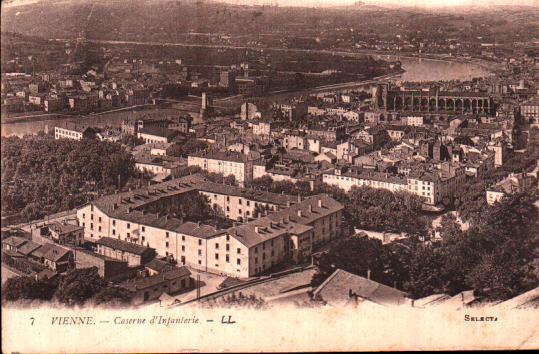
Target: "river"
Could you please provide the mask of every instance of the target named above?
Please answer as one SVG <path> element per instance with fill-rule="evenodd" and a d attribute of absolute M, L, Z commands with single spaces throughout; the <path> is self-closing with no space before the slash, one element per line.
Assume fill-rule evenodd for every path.
<path fill-rule="evenodd" d="M 470 80 L 475 77 L 484 77 L 490 75 L 489 71 L 478 64 L 453 61 L 447 61 L 435 59 L 429 59 L 380 55 L 373 57 L 380 59 L 397 60 L 401 61 L 401 67 L 406 71 L 395 81 L 412 81 L 416 82 L 427 81 L 443 81 L 458 80 L 463 81 Z"/>
<path fill-rule="evenodd" d="M 432 59 L 425 59 L 387 55 L 374 55 L 375 58 L 401 61 L 401 65 L 405 72 L 393 80 L 398 81 L 417 81 L 468 80 L 474 77 L 484 77 L 490 74 L 486 69 L 476 64 Z M 1 124 L 1 136 L 9 136 L 14 135 L 21 136 L 27 134 L 33 134 L 45 129 L 47 126 L 49 130 L 64 120 L 60 119 L 53 119 L 40 121 L 11 123 Z M 125 112 L 114 114 L 108 114 L 100 116 L 91 116 L 84 119 L 85 124 L 89 124 L 98 126 L 111 125 L 118 126 L 122 119 L 126 117 Z"/>

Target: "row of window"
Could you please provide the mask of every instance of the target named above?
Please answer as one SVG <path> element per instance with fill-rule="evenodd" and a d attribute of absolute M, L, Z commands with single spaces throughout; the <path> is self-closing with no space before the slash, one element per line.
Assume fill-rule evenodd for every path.
<path fill-rule="evenodd" d="M 228 264 L 230 261 L 230 257 L 227 253 L 225 256 L 225 260 Z M 236 259 L 236 264 L 239 265 L 241 265 L 241 259 L 239 258 Z M 219 254 L 217 253 L 215 253 L 215 260 L 219 260 Z M 218 266 L 217 262 L 215 265 L 218 267 Z"/>

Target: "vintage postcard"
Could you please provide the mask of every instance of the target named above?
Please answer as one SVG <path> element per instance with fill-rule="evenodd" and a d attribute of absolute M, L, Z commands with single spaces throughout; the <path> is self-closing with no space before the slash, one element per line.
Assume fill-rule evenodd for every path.
<path fill-rule="evenodd" d="M 405 3 L 391 0 L 5 0 L 1 8 L 1 249 L 2 353 L 63 353 L 268 352 L 539 349 L 539 0 L 413 0 Z"/>

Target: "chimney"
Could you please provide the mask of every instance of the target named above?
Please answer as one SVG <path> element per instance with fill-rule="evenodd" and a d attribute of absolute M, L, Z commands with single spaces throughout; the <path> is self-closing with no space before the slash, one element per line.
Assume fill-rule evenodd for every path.
<path fill-rule="evenodd" d="M 258 233 L 259 233 L 260 229 L 260 227 L 259 226 L 255 226 L 255 232 Z"/>
<path fill-rule="evenodd" d="M 415 301 L 416 300 L 412 300 L 411 303 L 411 307 L 414 307 Z"/>
<path fill-rule="evenodd" d="M 323 207 L 322 203 L 322 199 L 318 199 L 318 207 L 321 208 Z"/>
<path fill-rule="evenodd" d="M 113 206 L 113 210 L 116 210 L 118 207 L 117 203 L 114 203 Z"/>
<path fill-rule="evenodd" d="M 297 211 L 297 216 L 300 217 L 302 217 L 302 211 L 300 210 Z"/>
<path fill-rule="evenodd" d="M 367 274 L 367 279 L 370 280 L 371 280 L 371 271 L 372 270 L 368 269 Z"/>
<path fill-rule="evenodd" d="M 312 211 L 312 205 L 310 204 L 309 203 L 308 208 L 309 213 L 312 213 L 313 209 Z"/>
<path fill-rule="evenodd" d="M 156 214 L 158 219 L 159 217 L 160 219 L 161 214 L 160 216 L 160 212 L 157 212 Z"/>
<path fill-rule="evenodd" d="M 199 220 L 197 223 L 198 228 L 199 227 L 201 226 L 201 222 Z"/>
<path fill-rule="evenodd" d="M 287 207 L 290 207 L 291 205 L 290 201 L 286 201 L 288 202 L 286 203 Z"/>
<path fill-rule="evenodd" d="M 168 215 L 167 213 L 164 217 L 167 222 L 168 219 Z"/>

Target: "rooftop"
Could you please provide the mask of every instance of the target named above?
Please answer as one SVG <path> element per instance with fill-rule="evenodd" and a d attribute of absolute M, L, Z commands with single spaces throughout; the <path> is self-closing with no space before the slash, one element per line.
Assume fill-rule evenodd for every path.
<path fill-rule="evenodd" d="M 7 238 L 3 240 L 2 239 L 2 243 L 15 247 L 19 247 L 28 242 L 28 240 L 20 237 L 15 236 L 11 236 Z"/>
<path fill-rule="evenodd" d="M 183 266 L 184 267 L 174 267 L 174 269 L 152 276 L 135 279 L 131 279 L 125 282 L 120 285 L 128 290 L 135 292 L 141 290 L 161 284 L 161 283 L 176 279 L 190 275 L 191 273 L 187 267 Z"/>
<path fill-rule="evenodd" d="M 314 298 L 334 304 L 343 303 L 347 303 L 353 300 L 350 295 L 358 296 L 358 300 L 367 301 L 386 306 L 389 305 L 400 305 L 407 302 L 407 294 L 401 291 L 357 275 L 345 271 L 341 269 L 337 269 L 334 273 L 319 286 L 313 293 Z"/>
<path fill-rule="evenodd" d="M 64 248 L 54 244 L 46 243 L 32 252 L 33 256 L 42 257 L 48 260 L 55 262 L 60 260 L 67 254 L 71 252 L 70 250 Z"/>
<path fill-rule="evenodd" d="M 246 155 L 241 153 L 230 151 L 205 152 L 202 152 L 189 155 L 189 157 L 198 157 L 215 160 L 230 161 L 237 162 L 241 162 L 246 163 L 244 162 L 254 161 Z"/>
<path fill-rule="evenodd" d="M 59 234 L 67 234 L 76 231 L 84 229 L 80 226 L 65 223 L 63 223 L 56 222 L 49 225 L 49 230 L 56 232 Z"/>
<path fill-rule="evenodd" d="M 119 250 L 130 253 L 134 254 L 141 255 L 148 251 L 151 248 L 146 247 L 133 243 L 125 241 L 118 239 L 107 237 L 103 237 L 96 241 L 97 244 L 117 250 Z"/>

